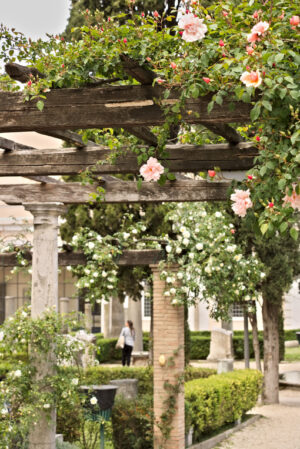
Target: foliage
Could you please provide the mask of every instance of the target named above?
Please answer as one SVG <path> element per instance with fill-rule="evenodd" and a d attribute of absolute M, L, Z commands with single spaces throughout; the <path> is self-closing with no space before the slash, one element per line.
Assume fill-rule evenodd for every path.
<path fill-rule="evenodd" d="M 300 346 L 296 347 L 289 347 L 285 349 L 285 361 L 290 362 L 300 361 Z"/>
<path fill-rule="evenodd" d="M 194 431 L 194 436 L 196 440 L 202 435 L 223 426 L 224 424 L 233 422 L 241 417 L 256 404 L 262 385 L 262 373 L 252 370 L 241 370 L 210 377 L 207 379 L 196 380 L 189 382 L 185 385 L 185 396 L 190 406 Z"/>
<path fill-rule="evenodd" d="M 46 311 L 42 317 L 31 319 L 30 314 L 30 307 L 18 310 L 14 316 L 5 321 L 1 329 L 0 338 L 1 349 L 8 359 L 16 353 L 28 353 L 27 361 L 19 360 L 1 383 L 0 392 L 0 405 L 1 415 L 0 426 L 1 436 L 0 447 L 4 449 L 12 446 L 17 448 L 22 446 L 27 437 L 28 432 L 33 423 L 36 422 L 41 413 L 50 415 L 51 410 L 59 404 L 70 403 L 73 407 L 78 407 L 79 400 L 77 392 L 78 376 L 74 377 L 74 373 L 66 373 L 62 368 L 62 364 L 72 361 L 82 347 L 82 343 L 74 338 L 69 338 L 65 334 L 66 329 L 74 324 L 74 319 L 63 317 L 52 310 Z M 37 366 L 51 362 L 51 369 L 42 377 L 36 378 Z"/>
<path fill-rule="evenodd" d="M 115 449 L 126 449 L 130 448 L 135 449 L 153 449 L 153 421 L 154 423 L 152 396 L 143 396 L 142 398 L 134 400 L 117 399 L 114 406 L 112 415 L 113 435 L 113 440 Z"/>

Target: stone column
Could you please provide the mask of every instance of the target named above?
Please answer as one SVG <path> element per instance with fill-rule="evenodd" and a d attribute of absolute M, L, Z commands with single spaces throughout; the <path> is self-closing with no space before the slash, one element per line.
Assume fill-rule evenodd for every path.
<path fill-rule="evenodd" d="M 169 297 L 164 296 L 165 286 L 165 282 L 160 279 L 160 274 L 158 266 L 151 266 L 153 273 L 153 355 L 154 377 L 154 408 L 155 420 L 160 421 L 161 415 L 167 411 L 164 404 L 165 399 L 170 395 L 163 386 L 166 381 L 175 385 L 178 383 L 178 376 L 182 375 L 184 371 L 184 308 L 171 305 Z M 163 446 L 166 449 L 184 449 L 185 445 L 184 390 L 182 386 L 182 391 L 178 394 L 176 408 L 176 412 L 172 422 L 172 428 L 169 439 L 164 443 L 161 432 L 157 425 L 154 428 L 154 449 L 159 449 Z M 173 358 L 174 363 L 169 364 L 167 360 Z"/>
<path fill-rule="evenodd" d="M 61 297 L 59 301 L 60 305 L 60 312 L 63 316 L 64 315 L 69 313 L 69 302 L 70 302 L 69 298 L 65 297 Z"/>
<path fill-rule="evenodd" d="M 118 338 L 120 334 L 121 330 L 124 326 L 125 322 L 124 312 L 124 308 L 123 303 L 121 303 L 118 297 L 114 297 L 111 299 L 110 320 L 109 333 L 109 337 L 107 338 Z"/>
<path fill-rule="evenodd" d="M 110 302 L 109 302 L 102 300 L 101 307 L 101 333 L 103 334 L 104 338 L 109 338 L 109 334 L 110 316 Z"/>
<path fill-rule="evenodd" d="M 134 352 L 139 352 L 143 351 L 143 343 L 142 320 L 142 311 L 141 300 L 135 301 L 131 298 L 129 298 L 128 311 L 128 319 L 132 321 L 135 329 L 135 339 Z"/>
<path fill-rule="evenodd" d="M 33 214 L 34 221 L 33 244 L 32 271 L 32 283 L 31 312 L 32 318 L 39 318 L 47 309 L 52 308 L 58 311 L 58 257 L 57 240 L 58 216 L 64 212 L 65 209 L 62 203 L 28 203 L 23 206 Z M 46 414 L 41 413 L 39 420 L 30 430 L 29 441 L 29 449 L 55 449 L 56 421 L 56 411 L 51 409 L 50 413 L 51 419 L 49 423 Z M 37 362 L 37 379 L 41 379 L 48 374 L 53 372 L 53 356 L 49 355 L 48 359 L 43 359 Z"/>
<path fill-rule="evenodd" d="M 11 316 L 16 312 L 17 308 L 17 297 L 7 296 L 5 298 L 5 319 L 6 319 Z"/>
<path fill-rule="evenodd" d="M 85 323 L 86 331 L 89 333 L 93 332 L 92 331 L 93 324 L 92 307 L 90 303 L 85 303 L 84 309 L 85 311 Z"/>

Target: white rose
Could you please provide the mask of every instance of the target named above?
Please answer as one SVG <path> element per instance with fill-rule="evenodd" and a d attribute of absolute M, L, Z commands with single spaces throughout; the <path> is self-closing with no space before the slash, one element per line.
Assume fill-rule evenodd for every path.
<path fill-rule="evenodd" d="M 73 378 L 71 382 L 73 386 L 74 385 L 78 385 L 79 381 L 78 378 Z"/>
<path fill-rule="evenodd" d="M 172 250 L 171 246 L 169 245 L 167 245 L 166 248 L 166 252 L 170 253 Z"/>
<path fill-rule="evenodd" d="M 215 214 L 215 217 L 220 218 L 222 217 L 222 212 L 221 214 L 218 210 Z"/>
<path fill-rule="evenodd" d="M 124 231 L 123 236 L 124 240 L 127 240 L 130 236 L 130 234 L 125 232 Z"/>
<path fill-rule="evenodd" d="M 88 242 L 88 248 L 91 250 L 93 250 L 95 246 L 94 242 Z"/>
<path fill-rule="evenodd" d="M 66 267 L 67 271 L 71 271 L 72 269 L 72 267 L 70 266 L 68 266 Z"/>
<path fill-rule="evenodd" d="M 90 403 L 93 405 L 96 405 L 98 402 L 97 398 L 94 396 L 90 399 Z"/>
<path fill-rule="evenodd" d="M 176 289 L 175 288 L 171 288 L 170 290 L 170 294 L 173 295 L 177 294 L 176 293 Z"/>
<path fill-rule="evenodd" d="M 113 289 L 114 288 L 112 284 L 111 286 L 110 284 L 106 287 L 109 289 Z"/>
<path fill-rule="evenodd" d="M 263 271 L 260 275 L 260 276 L 262 279 L 266 276 L 264 272 Z"/>
<path fill-rule="evenodd" d="M 137 234 L 139 232 L 135 229 L 133 229 L 132 232 L 133 234 Z"/>
<path fill-rule="evenodd" d="M 102 237 L 99 235 L 97 235 L 97 241 L 102 242 Z"/>
<path fill-rule="evenodd" d="M 94 272 L 93 274 L 93 278 L 94 276 L 95 278 L 99 276 L 99 273 L 98 272 Z"/>
<path fill-rule="evenodd" d="M 188 238 L 184 238 L 183 240 L 183 244 L 187 246 L 189 243 L 189 239 Z"/>
<path fill-rule="evenodd" d="M 166 280 L 167 283 L 173 283 L 173 279 L 171 277 L 167 277 Z"/>
<path fill-rule="evenodd" d="M 210 274 L 211 272 L 211 267 L 210 266 L 206 266 L 204 270 L 206 273 Z"/>
<path fill-rule="evenodd" d="M 44 404 L 43 408 L 44 406 L 44 409 L 49 409 L 50 408 L 50 404 L 46 403 L 48 404 Z"/>
<path fill-rule="evenodd" d="M 0 413 L 3 415 L 9 414 L 8 413 L 8 409 L 7 408 L 3 408 Z"/>
<path fill-rule="evenodd" d="M 192 259 L 196 256 L 195 255 L 194 253 L 189 253 L 189 258 Z"/>
<path fill-rule="evenodd" d="M 180 247 L 176 247 L 176 254 L 181 254 L 182 250 Z"/>
<path fill-rule="evenodd" d="M 203 248 L 203 244 L 201 243 L 197 243 L 196 246 L 197 251 L 198 250 L 202 250 Z"/>
<path fill-rule="evenodd" d="M 242 255 L 240 254 L 236 255 L 235 254 L 234 259 L 239 262 L 242 258 Z"/>
<path fill-rule="evenodd" d="M 4 332 L 2 331 L 0 331 L 0 341 L 3 341 L 4 337 Z"/>
<path fill-rule="evenodd" d="M 90 274 L 90 270 L 86 268 L 84 271 L 86 275 L 89 275 Z"/>
<path fill-rule="evenodd" d="M 17 371 L 13 372 L 13 376 L 16 378 L 17 378 L 21 377 L 22 373 L 21 370 L 15 370 Z"/>
<path fill-rule="evenodd" d="M 105 278 L 107 277 L 108 273 L 106 271 L 102 271 L 102 277 Z"/>
<path fill-rule="evenodd" d="M 183 279 L 183 273 L 182 272 L 178 272 L 177 274 L 177 278 L 179 279 Z"/>
<path fill-rule="evenodd" d="M 190 232 L 186 231 L 183 233 L 183 237 L 188 239 L 189 237 L 190 239 Z"/>
<path fill-rule="evenodd" d="M 164 296 L 168 296 L 166 297 L 170 296 L 170 292 L 169 291 L 165 291 L 164 294 Z"/>

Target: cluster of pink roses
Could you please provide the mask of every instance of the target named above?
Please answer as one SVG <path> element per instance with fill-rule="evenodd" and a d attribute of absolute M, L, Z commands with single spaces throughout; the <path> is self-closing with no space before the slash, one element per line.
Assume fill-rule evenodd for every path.
<path fill-rule="evenodd" d="M 252 202 L 250 198 L 250 190 L 242 190 L 236 189 L 230 198 L 233 202 L 232 207 L 234 213 L 241 217 L 245 217 L 248 208 L 250 208 L 253 206 Z"/>
<path fill-rule="evenodd" d="M 288 205 L 292 207 L 294 210 L 298 209 L 296 210 L 300 211 L 300 194 L 297 194 L 294 186 L 291 196 L 286 195 L 283 200 L 284 204 L 284 205 Z"/>

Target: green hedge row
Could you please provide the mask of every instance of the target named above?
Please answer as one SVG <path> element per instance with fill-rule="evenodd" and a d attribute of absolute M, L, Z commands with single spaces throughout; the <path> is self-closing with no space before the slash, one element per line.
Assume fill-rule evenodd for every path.
<path fill-rule="evenodd" d="M 97 357 L 100 363 L 106 363 L 121 360 L 121 350 L 114 348 L 118 339 L 106 339 L 99 337 L 96 342 L 98 348 Z M 190 355 L 190 360 L 201 360 L 206 359 L 209 354 L 210 346 L 210 335 L 204 336 L 200 336 L 191 334 Z M 244 344 L 243 335 L 236 335 L 233 337 L 234 359 L 244 359 Z M 149 338 L 146 336 L 143 337 L 144 346 L 144 350 L 147 351 L 149 347 Z M 263 356 L 263 337 L 261 334 L 259 337 L 261 356 Z M 254 357 L 252 342 L 252 336 L 250 336 L 250 357 Z"/>
<path fill-rule="evenodd" d="M 185 397 L 190 406 L 191 418 L 195 441 L 199 440 L 206 433 L 208 433 L 236 420 L 243 417 L 245 413 L 253 407 L 256 403 L 261 390 L 263 377 L 260 372 L 252 370 L 242 370 L 213 376 L 206 379 L 194 380 L 185 384 Z"/>
<path fill-rule="evenodd" d="M 259 371 L 247 370 L 242 370 L 224 374 L 211 376 L 205 379 L 197 379 L 185 383 L 185 391 L 186 431 L 191 425 L 194 430 L 194 443 L 205 435 L 244 416 L 256 403 L 262 386 L 262 375 Z M 153 449 L 153 405 L 152 398 L 148 395 L 133 401 L 127 401 L 123 399 L 118 399 L 115 404 L 112 417 L 114 449 Z"/>

